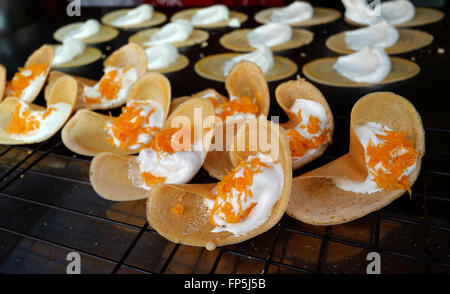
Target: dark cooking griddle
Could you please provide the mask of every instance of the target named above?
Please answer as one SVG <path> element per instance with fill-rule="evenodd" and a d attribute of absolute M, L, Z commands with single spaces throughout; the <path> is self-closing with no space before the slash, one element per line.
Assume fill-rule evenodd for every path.
<path fill-rule="evenodd" d="M 337 226 L 311 226 L 286 216 L 274 228 L 263 234 L 240 244 L 219 248 L 211 252 L 201 248 L 175 244 L 163 238 L 147 224 L 145 216 L 145 201 L 113 202 L 104 200 L 95 193 L 89 183 L 89 158 L 75 155 L 62 145 L 59 133 L 45 143 L 23 146 L 0 146 L 0 273 L 65 273 L 67 264 L 66 257 L 69 252 L 75 251 L 81 254 L 81 268 L 83 273 L 366 273 L 366 255 L 373 250 L 381 254 L 382 273 L 450 273 L 450 121 L 448 88 L 450 84 L 450 41 L 448 35 L 450 10 L 447 8 L 445 21 L 419 28 L 434 34 L 435 40 L 431 46 L 400 56 L 414 59 L 421 66 L 421 74 L 410 80 L 389 85 L 355 89 L 334 88 L 316 84 L 326 97 L 335 117 L 334 141 L 323 157 L 295 172 L 297 175 L 322 165 L 344 154 L 348 149 L 349 118 L 351 107 L 363 95 L 376 91 L 392 91 L 409 99 L 417 108 L 424 122 L 426 133 L 426 152 L 420 177 L 414 185 L 412 197 L 405 195 L 383 209 L 357 220 Z M 29 54 L 44 43 L 53 43 L 52 34 L 61 25 L 94 17 L 98 19 L 112 9 L 82 8 L 82 16 L 76 19 L 67 17 L 63 10 L 60 17 L 49 17 L 0 39 L 0 61 L 8 70 L 8 78 L 22 65 Z M 196 46 L 180 51 L 190 58 L 190 65 L 183 70 L 169 75 L 174 97 L 187 95 L 211 86 L 225 94 L 224 84 L 203 79 L 194 73 L 193 66 L 201 54 L 207 55 L 226 51 L 217 43 L 220 36 L 232 29 L 211 30 L 207 47 Z M 353 28 L 340 19 L 336 22 L 310 28 L 316 34 L 313 43 L 303 48 L 276 53 L 290 58 L 301 67 L 306 61 L 325 56 L 336 56 L 323 43 L 330 34 Z M 102 60 L 91 65 L 66 71 L 70 73 L 97 79 L 101 76 Z M 125 43 L 132 32 L 121 31 L 118 38 L 99 46 L 106 56 Z M 281 120 L 286 119 L 274 99 L 274 89 L 280 82 L 269 83 L 272 100 L 270 115 L 281 115 Z M 243 27 L 254 27 L 253 14 L 261 8 L 239 9 L 250 15 Z M 215 182 L 202 169 L 192 182 Z M 327 6 L 330 1 L 314 1 L 315 6 Z M 158 8 L 169 16 L 177 10 Z M 35 103 L 45 105 L 42 93 Z M 445 48 L 445 54 L 437 54 L 437 48 Z"/>

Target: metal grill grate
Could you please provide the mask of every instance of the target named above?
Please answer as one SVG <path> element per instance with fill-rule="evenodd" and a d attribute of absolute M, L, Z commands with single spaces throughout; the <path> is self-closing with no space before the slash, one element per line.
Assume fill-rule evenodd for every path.
<path fill-rule="evenodd" d="M 420 177 L 414 185 L 411 200 L 406 194 L 385 208 L 355 221 L 337 226 L 318 227 L 304 224 L 286 216 L 271 230 L 246 242 L 209 251 L 204 249 L 171 243 L 162 237 L 147 224 L 145 216 L 145 201 L 122 203 L 109 202 L 98 197 L 89 184 L 89 159 L 75 155 L 65 148 L 58 134 L 47 142 L 30 146 L 0 146 L 0 272 L 29 273 L 33 272 L 64 273 L 67 264 L 66 255 L 73 250 L 81 254 L 82 273 L 316 273 L 365 273 L 367 253 L 373 251 L 380 253 L 383 273 L 450 273 L 450 236 L 449 153 L 450 131 L 449 123 L 441 125 L 428 108 L 423 108 L 424 102 L 414 100 L 426 126 L 427 148 Z M 319 86 L 335 111 L 336 129 L 334 143 L 324 156 L 295 174 L 317 167 L 343 154 L 347 149 L 349 110 L 361 93 L 357 91 L 339 94 L 331 88 Z M 339 25 L 322 27 L 316 30 L 316 45 L 305 51 L 311 57 L 324 55 L 323 39 L 334 31 L 342 31 L 345 24 L 340 20 Z M 388 89 L 410 98 L 416 89 L 404 90 L 414 84 L 404 83 Z M 198 77 L 197 87 L 224 87 L 219 83 L 207 82 Z M 211 181 L 203 169 L 193 181 Z M 305 61 L 297 53 L 289 56 L 300 64 Z M 191 61 L 197 60 L 199 48 L 190 53 Z M 214 43 L 221 34 L 213 32 L 209 42 Z M 353 98 L 342 103 L 340 99 L 347 95 Z M 449 24 L 432 26 L 437 31 Z M 7 39 L 11 40 L 21 37 L 20 33 Z M 277 83 L 270 84 L 272 94 Z M 180 86 L 185 93 L 189 87 Z M 254 10 L 246 10 L 251 17 Z M 113 43 L 113 49 L 122 44 Z M 437 89 L 435 95 L 445 92 Z M 99 11 L 93 10 L 93 14 L 98 16 Z M 46 22 L 37 26 L 49 26 Z M 216 45 L 210 51 L 218 50 Z M 178 84 L 175 76 L 173 84 Z M 39 39 L 50 39 L 46 36 Z"/>

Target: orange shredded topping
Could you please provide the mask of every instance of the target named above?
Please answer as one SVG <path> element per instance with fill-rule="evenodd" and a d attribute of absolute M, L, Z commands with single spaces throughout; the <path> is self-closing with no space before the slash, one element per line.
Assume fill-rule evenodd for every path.
<path fill-rule="evenodd" d="M 405 175 L 402 175 L 406 169 L 414 164 L 419 154 L 414 150 L 413 142 L 406 140 L 407 133 L 403 132 L 385 131 L 386 135 L 381 135 L 377 134 L 378 138 L 385 142 L 376 145 L 369 141 L 369 144 L 366 150 L 366 154 L 369 158 L 368 165 L 371 170 L 371 174 L 375 177 L 374 180 L 379 188 L 390 190 L 400 189 L 407 190 L 411 196 L 411 185 L 408 179 Z M 375 166 L 380 163 L 383 166 L 384 170 L 381 168 L 375 171 Z"/>
<path fill-rule="evenodd" d="M 116 79 L 118 75 L 118 70 L 112 70 L 105 74 L 104 74 L 99 82 L 98 92 L 100 93 L 100 97 L 98 98 L 89 97 L 85 96 L 85 100 L 87 105 L 97 104 L 101 103 L 101 99 L 113 100 L 116 98 L 122 86 L 122 81 L 120 75 L 116 82 Z M 124 74 L 128 69 L 128 68 L 123 70 Z"/>
<path fill-rule="evenodd" d="M 165 177 L 160 177 L 156 176 L 149 172 L 145 172 L 141 173 L 142 178 L 146 185 L 151 186 L 160 183 L 164 183 L 166 179 Z"/>
<path fill-rule="evenodd" d="M 224 102 L 221 106 L 222 106 L 223 110 L 220 114 L 216 114 L 224 121 L 225 120 L 227 116 L 231 116 L 238 112 L 251 114 L 255 114 L 256 115 L 259 111 L 259 106 L 253 102 L 251 98 L 244 96 L 242 96 L 237 99 Z"/>
<path fill-rule="evenodd" d="M 210 97 L 206 98 L 213 104 L 214 109 L 218 109 L 216 108 L 220 107 L 220 102 L 214 97 Z"/>
<path fill-rule="evenodd" d="M 176 214 L 177 215 L 182 215 L 184 212 L 184 206 L 180 204 L 178 204 L 172 207 L 172 213 Z"/>
<path fill-rule="evenodd" d="M 15 74 L 11 81 L 9 82 L 8 87 L 12 92 L 11 96 L 21 97 L 22 93 L 30 84 L 35 78 L 39 76 L 47 70 L 47 64 L 33 64 L 27 67 L 19 68 L 19 71 L 15 73 Z M 32 72 L 28 76 L 24 75 L 25 70 Z"/>
<path fill-rule="evenodd" d="M 6 131 L 13 134 L 26 134 L 31 131 L 39 129 L 40 125 L 39 116 L 32 116 L 32 112 L 29 109 L 21 113 L 21 105 L 18 103 L 15 109 L 12 114 L 12 119 Z M 43 113 L 42 118 L 43 119 L 47 118 L 50 114 L 56 108 L 50 107 Z"/>
<path fill-rule="evenodd" d="M 154 136 L 150 142 L 146 147 L 150 148 L 160 153 L 165 153 L 172 154 L 176 152 L 185 151 L 190 151 L 193 140 L 194 133 L 192 128 L 169 128 L 160 131 Z M 182 148 L 176 149 L 173 143 L 173 139 L 178 140 L 178 145 Z M 190 141 L 185 139 L 190 134 Z M 175 135 L 179 136 L 179 138 L 174 138 Z"/>
<path fill-rule="evenodd" d="M 214 216 L 217 214 L 222 214 L 222 219 L 228 223 L 238 223 L 248 216 L 257 203 L 251 203 L 244 211 L 242 207 L 242 200 L 247 201 L 248 197 L 253 197 L 251 189 L 253 182 L 253 176 L 258 173 L 262 173 L 262 168 L 271 168 L 266 163 L 261 162 L 259 158 L 254 158 L 250 161 L 243 161 L 226 175 L 222 179 L 216 186 L 216 192 L 217 196 L 213 207 L 210 213 L 210 221 L 215 225 L 217 225 L 214 220 Z M 235 211 L 232 204 L 235 197 L 232 190 L 234 188 L 237 192 L 238 211 Z M 243 177 L 235 177 L 238 172 L 243 171 Z"/>
<path fill-rule="evenodd" d="M 145 123 L 149 124 L 151 115 L 155 112 L 154 108 L 150 110 L 148 114 L 145 116 L 140 115 L 142 108 L 135 104 L 131 104 L 131 105 L 123 107 L 121 115 L 117 117 L 113 117 L 110 115 L 112 125 L 111 130 L 115 138 L 120 141 L 120 148 L 127 151 L 129 147 L 138 144 L 138 136 L 141 134 L 147 134 L 152 135 L 159 130 L 157 127 L 143 127 L 144 122 Z M 113 137 L 110 137 L 108 140 L 111 145 L 115 146 Z M 141 146 L 143 145 L 141 142 Z"/>

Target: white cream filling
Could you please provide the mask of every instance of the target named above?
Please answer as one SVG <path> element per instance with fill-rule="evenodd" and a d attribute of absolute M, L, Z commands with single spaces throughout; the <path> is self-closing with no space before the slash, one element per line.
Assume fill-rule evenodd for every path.
<path fill-rule="evenodd" d="M 213 5 L 207 8 L 199 9 L 194 15 L 191 20 L 192 25 L 204 25 L 213 24 L 219 22 L 224 21 L 229 19 L 229 10 L 226 5 L 218 4 L 217 5 Z"/>
<path fill-rule="evenodd" d="M 20 99 L 26 102 L 31 102 L 39 93 L 44 83 L 45 83 L 46 77 L 45 73 L 41 73 L 41 74 L 33 79 L 26 88 L 24 88 L 20 96 Z M 27 73 L 25 73 L 24 76 L 27 76 Z"/>
<path fill-rule="evenodd" d="M 100 31 L 100 24 L 97 20 L 93 19 L 89 19 L 80 26 L 77 28 L 73 30 L 68 32 L 64 38 L 64 39 L 71 38 L 81 39 L 90 37 L 95 35 L 99 33 Z"/>
<path fill-rule="evenodd" d="M 313 14 L 313 7 L 309 3 L 302 1 L 296 1 L 291 4 L 285 7 L 275 10 L 272 14 L 270 18 L 271 21 L 274 22 L 289 24 L 295 23 L 307 20 L 312 18 Z"/>
<path fill-rule="evenodd" d="M 197 173 L 203 164 L 206 154 L 203 150 L 201 139 L 193 144 L 193 151 L 182 151 L 171 154 L 165 153 L 159 154 L 151 148 L 147 148 L 141 151 L 137 158 L 137 162 L 139 165 L 140 173 L 148 172 L 158 177 L 166 177 L 165 183 L 172 184 L 181 184 L 188 183 Z M 151 190 L 151 186 L 146 185 L 143 181 L 139 186 L 147 190 Z"/>
<path fill-rule="evenodd" d="M 235 17 L 231 19 L 230 19 L 228 23 L 228 25 L 229 27 L 238 28 L 241 26 L 241 23 L 239 19 Z"/>
<path fill-rule="evenodd" d="M 137 72 L 135 68 L 129 68 L 127 71 L 123 68 L 118 68 L 109 66 L 104 68 L 104 75 L 113 70 L 119 71 L 114 81 L 115 82 L 121 81 L 121 87 L 117 95 L 114 99 L 109 100 L 102 97 L 99 89 L 100 81 L 91 87 L 85 86 L 83 92 L 83 97 L 94 98 L 102 98 L 101 104 L 93 104 L 89 106 L 99 105 L 107 107 L 116 103 L 120 101 L 125 101 L 132 86 L 138 79 Z"/>
<path fill-rule="evenodd" d="M 31 110 L 30 119 L 34 119 L 38 120 L 40 124 L 38 128 L 25 134 L 13 134 L 9 133 L 4 130 L 1 131 L 2 135 L 8 137 L 12 139 L 21 140 L 28 142 L 38 141 L 44 139 L 50 135 L 54 134 L 58 130 L 61 128 L 66 120 L 70 115 L 72 111 L 72 104 L 62 102 L 54 104 L 48 106 L 48 108 L 55 108 L 47 116 L 44 120 L 43 116 L 46 110 Z M 23 117 L 22 113 L 26 111 L 30 108 L 29 104 L 21 101 L 20 116 Z"/>
<path fill-rule="evenodd" d="M 152 70 L 164 68 L 168 67 L 178 59 L 179 55 L 177 48 L 170 44 L 164 44 L 148 48 L 145 51 L 147 58 L 147 69 Z"/>
<path fill-rule="evenodd" d="M 348 19 L 357 23 L 366 25 L 376 23 L 383 19 L 392 24 L 397 24 L 406 22 L 414 18 L 415 12 L 414 4 L 407 0 L 397 0 L 381 2 L 380 7 L 370 7 L 367 0 L 341 0 L 345 7 L 345 17 Z M 376 3 L 371 1 L 370 3 Z"/>
<path fill-rule="evenodd" d="M 376 47 L 374 48 L 366 47 L 355 53 L 339 57 L 333 68 L 341 75 L 353 81 L 360 83 L 364 82 L 375 83 L 382 81 L 389 73 L 391 69 L 391 63 L 389 57 L 385 52 L 383 48 Z"/>
<path fill-rule="evenodd" d="M 387 21 L 392 24 L 398 24 L 406 22 L 414 18 L 415 14 L 415 10 L 414 6 L 410 1 L 404 0 L 396 0 L 392 1 L 382 2 L 381 7 L 381 14 L 383 18 Z"/>
<path fill-rule="evenodd" d="M 267 73 L 274 65 L 274 58 L 272 53 L 270 49 L 263 45 L 258 45 L 255 50 L 249 53 L 239 55 L 226 62 L 225 63 L 222 69 L 225 76 L 227 76 L 234 66 L 234 65 L 243 60 L 246 60 L 254 63 L 259 66 L 263 73 Z"/>
<path fill-rule="evenodd" d="M 55 49 L 55 54 L 52 63 L 52 65 L 57 65 L 65 63 L 73 60 L 74 58 L 83 54 L 86 48 L 85 44 L 84 43 L 81 39 L 68 38 L 64 39 L 63 44 L 59 46 Z"/>
<path fill-rule="evenodd" d="M 345 41 L 348 48 L 355 50 L 360 50 L 367 46 L 387 48 L 393 46 L 397 42 L 399 38 L 399 34 L 397 29 L 384 20 L 383 21 L 365 28 L 358 29 L 351 31 L 347 31 L 345 34 Z"/>
<path fill-rule="evenodd" d="M 180 19 L 165 25 L 155 33 L 151 36 L 150 40 L 143 43 L 143 45 L 147 46 L 151 46 L 171 43 L 183 41 L 187 40 L 193 31 L 193 27 L 188 21 Z"/>
<path fill-rule="evenodd" d="M 142 4 L 133 9 L 129 11 L 124 15 L 119 17 L 113 21 L 113 24 L 117 26 L 125 26 L 138 24 L 146 21 L 151 19 L 153 14 L 154 9 L 152 5 L 146 4 Z"/>
<path fill-rule="evenodd" d="M 253 47 L 257 47 L 259 45 L 264 45 L 268 47 L 276 46 L 277 45 L 282 44 L 290 40 L 292 36 L 292 29 L 289 25 L 281 23 L 268 23 L 258 27 L 252 30 L 247 36 L 248 43 Z"/>
<path fill-rule="evenodd" d="M 367 25 L 380 21 L 381 19 L 380 7 L 371 9 L 368 4 L 366 0 L 341 0 L 345 8 L 345 17 L 350 20 L 357 23 Z"/>
<path fill-rule="evenodd" d="M 298 115 L 299 110 L 301 110 L 301 122 L 294 128 L 298 133 L 304 137 L 311 140 L 312 139 L 320 136 L 326 130 L 330 128 L 330 123 L 324 107 L 319 103 L 311 100 L 299 98 L 295 100 L 294 104 L 290 108 L 291 111 Z M 320 127 L 321 131 L 311 134 L 308 132 L 307 128 L 311 115 L 315 116 L 319 119 L 320 123 Z M 320 147 L 308 150 L 302 157 L 309 156 L 319 151 Z M 305 128 L 301 128 L 302 124 Z M 300 156 L 295 158 L 301 158 Z"/>
<path fill-rule="evenodd" d="M 386 170 L 379 163 L 373 169 L 368 166 L 368 174 L 364 182 L 353 181 L 345 177 L 335 178 L 333 180 L 334 184 L 341 190 L 365 194 L 371 194 L 377 192 L 382 191 L 374 181 L 374 177 L 372 173 L 377 173 L 381 169 Z M 378 138 L 377 135 L 386 135 L 386 131 L 391 131 L 391 129 L 376 122 L 369 122 L 363 125 L 355 127 L 355 132 L 365 150 L 365 159 L 367 164 L 370 158 L 367 154 L 366 151 L 370 141 L 375 145 L 384 144 L 384 141 Z M 416 168 L 416 161 L 415 163 L 407 168 L 400 178 L 404 175 L 407 176 L 411 174 Z M 401 155 L 403 150 L 399 150 L 398 154 L 391 154 L 392 157 Z"/>
<path fill-rule="evenodd" d="M 244 196 L 241 197 L 242 210 L 244 210 L 254 203 L 256 204 L 247 217 L 238 223 L 227 223 L 223 218 L 224 216 L 220 213 L 214 214 L 213 219 L 217 226 L 211 232 L 219 233 L 225 231 L 229 232 L 236 236 L 241 236 L 247 234 L 260 226 L 266 222 L 272 214 L 274 206 L 281 199 L 284 183 L 284 173 L 281 164 L 273 163 L 271 158 L 260 153 L 256 155 L 248 157 L 247 161 L 249 162 L 254 158 L 258 158 L 263 162 L 269 166 L 269 168 L 261 167 L 261 173 L 253 174 L 253 182 L 250 188 L 253 197 L 247 197 L 246 201 Z M 234 212 L 239 212 L 238 193 L 233 187 L 232 192 L 232 204 Z M 210 211 L 214 206 L 215 200 L 205 199 L 204 203 Z M 242 172 L 238 171 L 235 176 L 235 178 L 244 176 Z M 223 203 L 223 199 L 219 197 L 218 202 L 219 204 Z M 214 187 L 213 194 L 217 193 Z"/>
<path fill-rule="evenodd" d="M 139 115 L 141 117 L 146 117 L 153 108 L 154 112 L 150 115 L 149 119 L 144 121 L 141 126 L 142 128 L 155 127 L 159 129 L 162 128 L 164 121 L 164 112 L 161 105 L 152 100 L 131 100 L 127 102 L 127 106 L 133 106 L 140 110 Z M 142 133 L 138 135 L 138 144 L 129 147 L 130 150 L 138 150 L 141 146 L 141 144 L 148 144 L 152 137 L 150 134 Z M 115 147 L 119 148 L 121 144 L 120 140 L 115 137 L 112 129 L 114 125 L 109 121 L 106 125 L 106 130 L 108 134 L 112 139 Z M 133 121 L 134 121 L 139 117 L 137 116 Z"/>

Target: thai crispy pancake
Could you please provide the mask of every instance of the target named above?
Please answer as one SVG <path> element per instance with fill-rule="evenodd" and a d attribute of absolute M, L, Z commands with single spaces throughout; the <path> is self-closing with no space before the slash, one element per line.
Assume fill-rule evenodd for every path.
<path fill-rule="evenodd" d="M 280 84 L 275 91 L 276 100 L 285 113 L 286 113 L 290 121 L 279 125 L 286 130 L 296 127 L 300 122 L 298 115 L 290 110 L 296 99 L 307 99 L 321 104 L 324 108 L 330 124 L 331 136 L 334 128 L 334 122 L 332 113 L 328 104 L 325 98 L 320 91 L 315 86 L 303 79 L 296 79 L 298 80 L 293 80 Z M 319 150 L 313 154 L 300 157 L 292 157 L 292 166 L 293 170 L 297 169 L 319 157 L 323 154 L 330 143 L 328 142 L 321 146 Z"/>
<path fill-rule="evenodd" d="M 188 66 L 189 62 L 189 59 L 184 55 L 180 54 L 175 62 L 171 64 L 167 67 L 163 68 L 148 70 L 148 72 L 152 72 L 167 73 L 175 72 L 183 69 Z"/>
<path fill-rule="evenodd" d="M 328 57 L 315 60 L 308 63 L 303 66 L 303 72 L 309 79 L 322 84 L 339 87 L 364 87 L 374 85 L 373 83 L 359 83 L 348 79 L 340 75 L 333 67 L 337 60 L 337 57 Z M 420 67 L 415 63 L 406 59 L 395 57 L 390 57 L 391 63 L 391 71 L 385 79 L 377 84 L 387 84 L 406 80 L 413 77 L 419 73 Z"/>
<path fill-rule="evenodd" d="M 71 114 L 76 98 L 77 88 L 77 84 L 75 80 L 67 75 L 56 80 L 52 85 L 48 85 L 45 94 L 48 95 L 47 99 L 47 108 L 38 105 L 25 102 L 15 97 L 8 97 L 0 103 L 0 144 L 18 145 L 19 144 L 31 144 L 45 141 L 54 135 L 64 124 Z M 60 111 L 58 110 L 49 110 L 54 105 L 60 103 L 65 103 L 70 106 L 70 110 L 65 116 L 61 116 L 58 121 L 54 121 L 51 126 L 46 126 L 51 128 L 47 135 L 36 138 L 13 138 L 11 134 L 7 130 L 13 120 L 13 116 L 18 106 L 22 103 L 28 104 L 30 112 L 47 110 L 50 114 L 53 111 Z"/>
<path fill-rule="evenodd" d="M 194 68 L 197 74 L 207 79 L 223 82 L 227 79 L 223 72 L 222 68 L 226 62 L 241 54 L 235 53 L 223 53 L 221 54 L 215 54 L 205 57 L 201 59 L 195 64 Z M 268 72 L 264 74 L 265 79 L 269 82 L 283 79 L 288 77 L 296 73 L 298 69 L 296 64 L 294 62 L 287 58 L 279 56 L 274 56 L 274 65 Z"/>
<path fill-rule="evenodd" d="M 6 68 L 2 65 L 0 63 L 0 102 L 4 97 L 7 80 L 6 79 Z"/>
<path fill-rule="evenodd" d="M 200 8 L 191 8 L 175 13 L 171 18 L 171 22 L 173 22 L 179 19 L 183 19 L 188 21 L 190 22 L 192 18 L 195 14 Z M 230 10 L 229 15 L 229 19 L 237 18 L 241 24 L 245 22 L 248 18 L 246 14 L 239 12 Z M 227 27 L 228 25 L 229 20 L 225 20 L 227 21 L 222 21 L 215 23 L 204 25 L 195 25 L 195 27 L 202 28 L 216 28 Z"/>
<path fill-rule="evenodd" d="M 184 47 L 192 46 L 197 44 L 201 44 L 209 38 L 209 33 L 203 30 L 194 29 L 186 40 L 170 43 L 177 48 Z M 148 41 L 149 41 L 156 32 L 160 30 L 160 28 L 153 28 L 155 29 L 150 29 L 142 31 L 136 32 L 138 33 L 132 35 L 129 39 L 129 43 L 134 43 L 139 45 L 143 47 L 150 47 L 143 44 Z"/>
<path fill-rule="evenodd" d="M 253 51 L 255 48 L 248 43 L 247 36 L 253 29 L 241 29 L 233 31 L 222 36 L 219 41 L 222 46 L 228 49 L 233 51 L 244 52 Z M 279 51 L 291 49 L 298 48 L 302 46 L 310 44 L 313 40 L 314 34 L 308 30 L 300 29 L 292 29 L 292 36 L 290 40 L 284 43 L 271 47 L 269 48 L 273 51 Z"/>
<path fill-rule="evenodd" d="M 52 65 L 52 68 L 65 68 L 81 66 L 89 64 L 94 62 L 100 59 L 102 55 L 102 52 L 98 49 L 94 47 L 87 46 L 84 52 L 80 55 L 75 57 L 74 59 L 64 63 L 56 65 Z M 54 45 L 55 50 L 60 45 Z"/>
<path fill-rule="evenodd" d="M 95 35 L 82 39 L 84 43 L 89 44 L 94 44 L 106 42 L 116 38 L 118 34 L 118 30 L 109 26 L 101 25 L 99 33 Z M 80 27 L 84 22 L 76 22 L 62 27 L 55 31 L 53 35 L 54 39 L 62 43 L 66 36 L 69 32 Z"/>
<path fill-rule="evenodd" d="M 397 42 L 392 46 L 384 49 L 387 54 L 399 54 L 417 50 L 426 46 L 430 45 L 433 41 L 433 36 L 426 32 L 418 30 L 408 29 L 399 29 L 399 38 Z M 355 51 L 347 47 L 345 40 L 345 32 L 343 32 L 335 35 L 331 36 L 326 40 L 326 44 L 328 48 L 335 52 L 345 54 L 354 53 Z"/>
<path fill-rule="evenodd" d="M 93 156 L 101 152 L 112 152 L 120 154 L 129 154 L 138 153 L 138 150 L 130 149 L 124 150 L 121 148 L 114 146 L 108 142 L 110 137 L 107 130 L 107 123 L 112 120 L 110 116 L 101 114 L 85 109 L 79 109 L 76 113 L 67 123 L 62 131 L 62 141 L 67 148 L 76 153 L 87 156 Z M 148 73 L 138 80 L 132 87 L 128 96 L 127 101 L 146 101 L 150 100 L 159 104 L 164 112 L 163 121 L 167 116 L 170 103 L 171 91 L 170 84 L 166 77 L 158 73 Z"/>
<path fill-rule="evenodd" d="M 291 186 L 291 162 L 287 136 L 281 131 L 280 126 L 263 119 L 254 119 L 261 128 L 256 127 L 258 137 L 263 132 L 274 134 L 276 144 L 271 148 L 278 148 L 279 155 L 272 158 L 275 163 L 281 164 L 284 175 L 282 195 L 280 199 L 273 208 L 271 216 L 261 225 L 253 229 L 247 234 L 240 236 L 236 236 L 229 232 L 222 232 L 216 233 L 210 232 L 214 227 L 209 218 L 208 208 L 204 202 L 204 198 L 215 199 L 211 191 L 216 184 L 192 184 L 180 185 L 158 184 L 150 191 L 147 203 L 147 217 L 149 224 L 163 236 L 172 242 L 195 246 L 202 246 L 212 251 L 216 246 L 221 246 L 238 243 L 249 239 L 266 231 L 275 225 L 281 218 L 288 202 Z M 232 151 L 230 155 L 235 167 L 241 160 L 245 160 L 251 155 L 256 155 L 255 151 Z M 236 138 L 245 139 L 248 143 L 250 125 L 244 124 L 236 134 Z M 183 214 L 176 214 L 171 211 L 175 205 L 181 205 L 185 208 Z M 258 145 L 256 150 L 269 156 L 271 150 L 262 151 Z"/>
<path fill-rule="evenodd" d="M 103 16 L 101 22 L 109 26 L 124 29 L 136 29 L 149 27 L 158 25 L 165 22 L 167 18 L 162 12 L 153 11 L 152 16 L 149 20 L 140 23 L 129 25 L 124 25 L 118 26 L 113 23 L 118 18 L 123 16 L 127 14 L 131 9 L 121 9 L 109 13 Z"/>
<path fill-rule="evenodd" d="M 393 24 L 397 27 L 410 27 L 421 26 L 437 22 L 443 19 L 445 15 L 442 11 L 433 8 L 419 7 L 415 7 L 415 14 L 414 18 L 407 22 L 402 23 L 398 24 Z M 352 25 L 359 26 L 365 26 L 365 25 L 354 22 L 346 18 L 344 18 L 346 22 Z"/>
<path fill-rule="evenodd" d="M 314 7 L 313 14 L 312 18 L 301 22 L 290 24 L 292 26 L 311 26 L 329 23 L 337 20 L 341 17 L 341 13 L 338 11 L 333 9 L 320 7 Z M 267 23 L 271 21 L 271 16 L 274 10 L 278 8 L 268 8 L 256 13 L 254 17 L 256 22 L 263 24 Z"/>
<path fill-rule="evenodd" d="M 404 98 L 390 92 L 376 92 L 362 97 L 354 106 L 352 110 L 350 127 L 351 131 L 350 144 L 350 152 L 342 157 L 335 160 L 324 166 L 293 179 L 291 198 L 287 210 L 289 215 L 303 222 L 318 225 L 327 225 L 338 224 L 350 221 L 382 208 L 404 194 L 405 190 L 384 190 L 370 194 L 363 194 L 345 191 L 337 188 L 331 178 L 344 177 L 357 181 L 364 181 L 368 173 L 364 156 L 364 150 L 353 130 L 354 126 L 362 125 L 368 122 L 377 122 L 390 128 L 394 131 L 407 132 L 407 140 L 414 142 L 415 151 L 420 152 L 415 170 L 407 177 L 412 185 L 419 175 L 422 157 L 425 151 L 425 142 L 423 125 L 419 115 L 412 104 Z"/>
<path fill-rule="evenodd" d="M 90 181 L 95 191 L 102 197 L 109 200 L 120 201 L 126 201 L 143 199 L 148 197 L 146 189 L 134 185 L 130 175 L 134 177 L 140 176 L 140 172 L 138 164 L 135 160 L 136 156 L 132 156 L 107 152 L 103 152 L 96 155 L 91 162 L 90 171 Z M 206 118 L 214 115 L 214 110 L 210 101 L 200 98 L 195 98 L 181 104 L 175 109 L 166 121 L 162 129 L 166 129 L 171 127 L 173 122 L 181 116 L 187 117 L 194 128 L 198 128 L 196 121 L 203 123 Z M 206 129 L 212 127 L 206 124 L 201 127 L 205 152 L 208 150 L 212 133 Z M 195 109 L 202 108 L 202 117 L 195 117 Z"/>
<path fill-rule="evenodd" d="M 45 44 L 38 49 L 33 52 L 28 58 L 23 67 L 28 67 L 39 64 L 45 64 L 46 69 L 45 70 L 45 79 L 47 79 L 50 71 L 51 66 L 54 56 L 54 50 L 52 46 Z M 7 84 L 4 94 L 5 97 L 16 96 L 14 92 L 9 88 L 9 84 Z M 44 87 L 45 81 L 41 84 L 41 87 L 32 98 L 26 101 L 32 103 L 36 98 L 40 92 L 43 87 Z M 6 75 L 6 69 L 5 72 Z"/>
<path fill-rule="evenodd" d="M 146 73 L 147 67 L 147 58 L 143 48 L 135 44 L 127 44 L 114 51 L 105 61 L 105 66 L 110 66 L 122 68 L 132 67 L 136 69 L 138 79 Z M 94 110 L 97 109 L 111 109 L 122 105 L 127 101 L 121 100 L 109 105 L 105 106 L 94 104 L 89 106 L 84 100 L 83 95 L 85 86 L 91 87 L 95 85 L 98 81 L 77 76 L 71 76 L 74 77 L 78 84 L 78 89 L 77 102 L 75 106 L 75 109 L 85 108 Z M 57 71 L 52 71 L 47 82 L 52 83 L 57 78 L 65 74 Z"/>
<path fill-rule="evenodd" d="M 252 98 L 254 97 L 259 108 L 258 116 L 262 115 L 267 116 L 270 105 L 270 96 L 268 86 L 259 67 L 250 62 L 242 61 L 234 66 L 227 78 L 225 84 L 229 97 L 237 96 L 238 97 L 244 96 Z M 239 125 L 239 120 L 235 120 L 224 123 L 216 123 L 212 146 L 220 150 L 210 150 L 207 155 L 203 166 L 208 172 L 210 176 L 220 179 L 233 167 L 229 158 L 228 150 L 233 143 L 233 139 Z M 222 137 L 221 145 L 217 140 Z M 206 92 L 204 91 L 196 95 Z"/>

